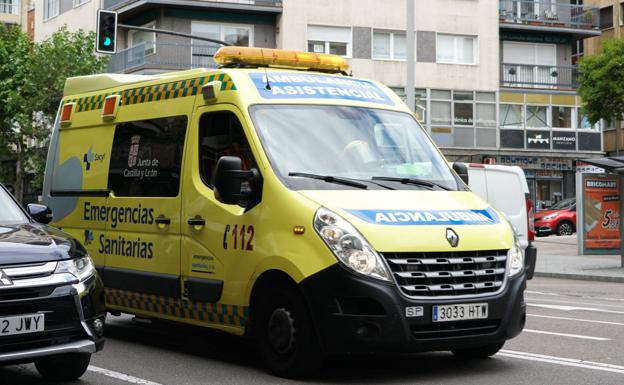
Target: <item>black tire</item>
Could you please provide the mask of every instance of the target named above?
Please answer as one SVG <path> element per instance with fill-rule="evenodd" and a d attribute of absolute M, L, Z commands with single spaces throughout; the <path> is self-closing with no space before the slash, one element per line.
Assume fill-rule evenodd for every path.
<path fill-rule="evenodd" d="M 90 354 L 64 354 L 60 355 L 56 355 L 39 359 L 35 363 L 36 368 L 42 377 L 47 380 L 58 381 L 68 381 L 77 379 L 85 373 L 89 365 L 91 356 Z"/>
<path fill-rule="evenodd" d="M 452 350 L 452 353 L 457 357 L 463 359 L 484 359 L 489 357 L 497 353 L 503 346 L 505 342 L 499 342 L 501 343 L 496 343 L 474 348 L 460 349 Z"/>
<path fill-rule="evenodd" d="M 568 221 L 561 221 L 557 226 L 556 232 L 558 236 L 568 235 L 572 235 L 574 232 L 574 227 L 572 223 Z"/>
<path fill-rule="evenodd" d="M 259 298 L 255 304 L 254 336 L 258 351 L 264 363 L 271 373 L 277 376 L 288 378 L 296 378 L 309 375 L 322 366 L 322 355 L 311 317 L 303 299 L 296 289 L 285 285 L 278 285 L 275 287 L 269 288 L 259 294 Z"/>

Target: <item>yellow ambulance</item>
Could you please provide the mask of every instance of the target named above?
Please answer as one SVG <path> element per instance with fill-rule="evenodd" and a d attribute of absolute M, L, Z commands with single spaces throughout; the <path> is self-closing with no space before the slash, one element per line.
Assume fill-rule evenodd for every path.
<path fill-rule="evenodd" d="M 520 334 L 525 322 L 526 266 L 513 229 L 502 215 L 467 189 L 402 100 L 381 83 L 347 76 L 347 61 L 332 55 L 253 48 L 223 47 L 215 56 L 220 69 L 198 69 L 151 76 L 105 74 L 68 79 L 51 140 L 44 183 L 44 202 L 53 210 L 54 224 L 83 241 L 105 281 L 107 310 L 214 328 L 254 338 L 263 361 L 273 374 L 296 377 L 314 370 L 325 355 L 450 350 L 460 357 L 487 357 L 497 352 L 506 340 Z"/>

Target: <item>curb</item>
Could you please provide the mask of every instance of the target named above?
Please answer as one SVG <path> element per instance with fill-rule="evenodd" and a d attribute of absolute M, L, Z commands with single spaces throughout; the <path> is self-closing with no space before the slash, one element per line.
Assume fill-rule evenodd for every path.
<path fill-rule="evenodd" d="M 587 275 L 583 274 L 563 273 L 537 272 L 537 270 L 534 274 L 535 278 L 536 277 L 556 278 L 577 280 L 590 281 L 595 281 L 617 283 L 624 283 L 624 277 L 614 276 L 607 276 Z"/>

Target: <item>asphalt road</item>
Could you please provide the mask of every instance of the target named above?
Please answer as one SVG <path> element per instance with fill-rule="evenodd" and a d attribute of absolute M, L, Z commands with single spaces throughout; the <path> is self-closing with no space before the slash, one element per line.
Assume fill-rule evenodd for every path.
<path fill-rule="evenodd" d="M 378 384 L 408 383 L 413 384 L 550 384 L 607 384 L 624 385 L 624 284 L 537 278 L 530 282 L 526 297 L 528 305 L 528 318 L 525 331 L 517 338 L 508 342 L 498 355 L 484 361 L 461 361 L 446 352 L 398 356 L 331 359 L 317 375 L 306 380 L 307 383 Z M 147 325 L 133 322 L 131 317 L 110 317 L 107 327 L 107 344 L 104 350 L 93 357 L 90 369 L 81 380 L 71 384 L 123 385 L 132 384 L 156 385 L 201 384 L 283 384 L 295 382 L 273 377 L 265 372 L 257 362 L 250 344 L 239 338 L 195 328 Z M 0 385 L 43 384 L 32 364 L 0 368 Z"/>

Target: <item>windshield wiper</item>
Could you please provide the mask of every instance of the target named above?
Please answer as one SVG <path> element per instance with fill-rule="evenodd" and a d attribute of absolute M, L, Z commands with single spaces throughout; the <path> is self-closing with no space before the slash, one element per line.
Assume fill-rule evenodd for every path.
<path fill-rule="evenodd" d="M 308 173 L 298 172 L 289 172 L 288 176 L 301 177 L 320 180 L 330 183 L 340 184 L 358 188 L 363 189 L 367 189 L 368 187 L 366 184 L 345 178 L 337 177 L 329 175 L 321 175 Z"/>
<path fill-rule="evenodd" d="M 413 178 L 388 177 L 383 176 L 373 176 L 371 179 L 373 180 L 398 182 L 404 184 L 410 184 L 422 186 L 432 189 L 438 188 L 449 191 L 455 191 L 450 188 L 441 184 L 421 179 Z"/>

